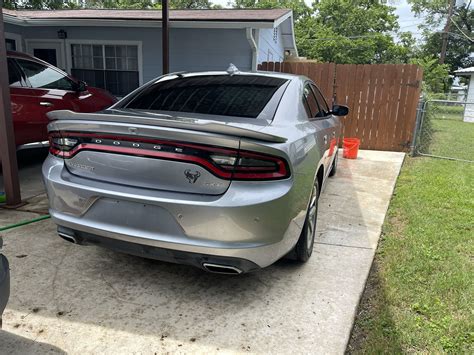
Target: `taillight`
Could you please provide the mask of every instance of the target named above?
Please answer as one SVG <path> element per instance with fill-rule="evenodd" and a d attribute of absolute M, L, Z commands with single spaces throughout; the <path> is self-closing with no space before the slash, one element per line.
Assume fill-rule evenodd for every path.
<path fill-rule="evenodd" d="M 64 151 L 68 151 L 75 147 L 78 144 L 78 140 L 73 138 L 69 138 L 53 137 L 51 140 L 51 144 L 58 148 Z"/>
<path fill-rule="evenodd" d="M 192 163 L 201 166 L 220 178 L 230 180 L 271 180 L 284 179 L 290 177 L 290 170 L 285 159 L 280 157 L 261 153 L 189 143 L 123 136 L 116 136 L 97 134 L 89 134 L 69 132 L 65 133 L 51 132 L 49 137 L 50 143 L 50 154 L 67 159 L 71 158 L 79 152 L 85 150 L 141 156 Z"/>

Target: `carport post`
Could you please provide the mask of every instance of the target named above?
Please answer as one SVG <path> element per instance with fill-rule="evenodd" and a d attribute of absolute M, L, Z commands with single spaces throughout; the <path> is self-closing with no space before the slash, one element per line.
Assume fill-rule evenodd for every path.
<path fill-rule="evenodd" d="M 18 173 L 18 169 L 16 155 L 16 149 L 11 110 L 10 94 L 8 76 L 5 36 L 4 31 L 3 13 L 2 6 L 4 1 L 0 0 L 0 153 L 6 197 L 6 203 L 7 207 L 15 207 L 21 204 L 21 198 Z"/>
<path fill-rule="evenodd" d="M 162 0 L 162 72 L 163 75 L 169 73 L 169 5 L 168 0 Z"/>

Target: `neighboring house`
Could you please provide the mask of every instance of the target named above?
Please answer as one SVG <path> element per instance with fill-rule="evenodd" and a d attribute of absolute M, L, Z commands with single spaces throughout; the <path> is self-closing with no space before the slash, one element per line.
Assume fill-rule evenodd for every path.
<path fill-rule="evenodd" d="M 122 96 L 162 73 L 161 28 L 161 10 L 101 10 L 97 9 L 44 11 L 40 10 L 4 10 L 5 34 L 8 49 L 26 52 L 45 60 L 93 86 L 106 88 L 115 95 Z M 170 10 L 170 71 L 225 70 L 231 62 L 241 70 L 256 70 L 257 64 L 263 61 L 282 61 L 286 54 L 297 55 L 294 35 L 292 11 L 283 9 L 251 10 Z"/>
<path fill-rule="evenodd" d="M 452 85 L 448 94 L 447 100 L 459 101 L 466 101 L 466 95 L 468 86 L 466 85 Z"/>
<path fill-rule="evenodd" d="M 468 122 L 474 122 L 474 67 L 470 67 L 455 71 L 456 76 L 465 76 L 469 78 L 469 82 L 467 90 L 467 94 L 465 99 L 466 105 L 464 112 L 464 116 L 463 121 Z"/>

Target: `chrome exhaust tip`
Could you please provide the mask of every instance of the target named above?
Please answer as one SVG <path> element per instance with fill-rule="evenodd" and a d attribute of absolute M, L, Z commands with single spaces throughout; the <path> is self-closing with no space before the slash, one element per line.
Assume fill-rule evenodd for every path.
<path fill-rule="evenodd" d="M 210 263 L 203 263 L 202 265 L 205 270 L 209 272 L 221 274 L 236 275 L 240 274 L 244 271 L 238 268 L 233 266 L 216 264 Z"/>
<path fill-rule="evenodd" d="M 78 243 L 77 239 L 73 236 L 68 234 L 66 234 L 63 232 L 59 232 L 58 235 L 63 239 L 74 244 L 78 244 Z"/>

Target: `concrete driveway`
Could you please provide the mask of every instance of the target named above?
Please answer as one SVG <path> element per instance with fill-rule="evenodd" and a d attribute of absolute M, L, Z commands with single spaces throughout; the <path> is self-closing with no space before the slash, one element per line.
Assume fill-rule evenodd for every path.
<path fill-rule="evenodd" d="M 10 260 L 12 281 L 11 298 L 4 315 L 4 327 L 0 334 L 0 353 L 111 353 L 138 353 L 142 354 L 181 353 L 205 354 L 214 353 L 275 353 L 282 354 L 311 353 L 340 354 L 345 351 L 357 307 L 372 261 L 385 215 L 404 156 L 402 153 L 362 151 L 357 161 L 341 159 L 338 172 L 325 188 L 320 203 L 317 239 L 313 256 L 307 264 L 299 265 L 281 260 L 269 268 L 250 274 L 231 277 L 206 273 L 191 267 L 164 263 L 116 253 L 92 246 L 83 247 L 69 244 L 58 237 L 50 219 L 3 232 L 5 253 Z M 45 198 L 37 188 L 30 186 L 31 202 L 20 211 L 0 210 L 0 225 L 33 218 L 44 212 Z M 32 167 L 27 177 L 33 182 L 39 172 Z"/>

